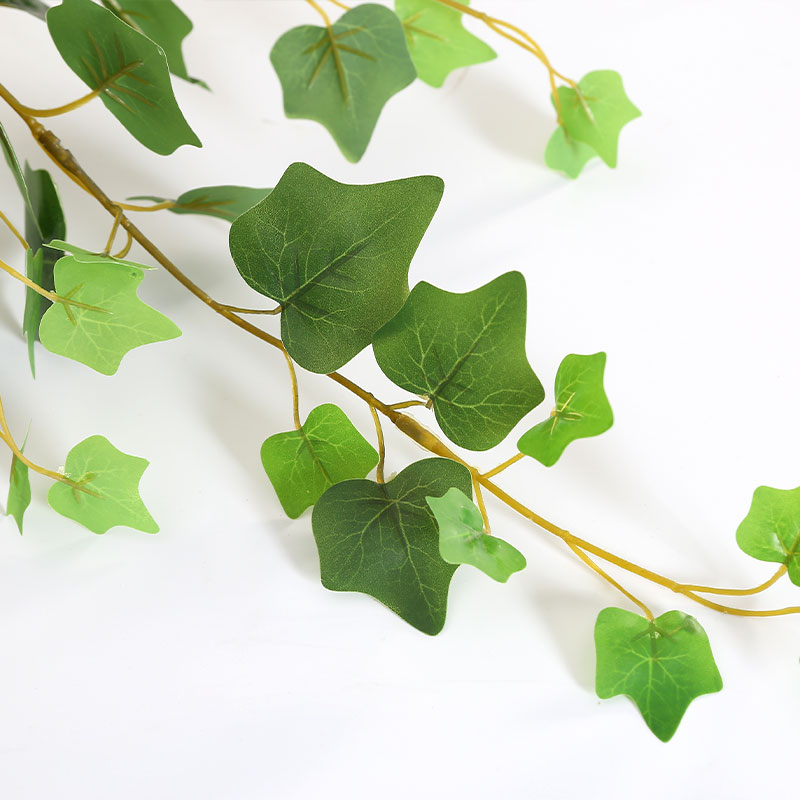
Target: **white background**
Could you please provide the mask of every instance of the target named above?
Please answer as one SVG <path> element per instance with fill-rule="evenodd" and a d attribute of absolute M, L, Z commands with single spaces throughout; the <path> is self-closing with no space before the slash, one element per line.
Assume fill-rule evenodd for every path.
<path fill-rule="evenodd" d="M 384 798 L 454 796 L 469 798 L 754 797 L 792 791 L 800 708 L 800 641 L 796 618 L 757 620 L 724 617 L 636 579 L 621 577 L 659 613 L 676 607 L 697 615 L 710 637 L 726 689 L 694 701 L 671 744 L 654 739 L 627 698 L 596 699 L 592 629 L 599 610 L 628 602 L 581 565 L 558 542 L 492 502 L 493 528 L 525 552 L 530 566 L 503 587 L 465 567 L 453 579 L 447 625 L 436 639 L 418 633 L 369 597 L 323 590 L 308 512 L 293 523 L 285 518 L 259 463 L 259 447 L 265 436 L 292 427 L 288 384 L 281 356 L 219 318 L 160 270 L 148 275 L 140 295 L 177 321 L 184 337 L 130 353 L 113 379 L 38 349 L 38 378 L 31 380 L 20 330 L 23 291 L 9 279 L 0 281 L 0 386 L 10 423 L 20 440 L 32 419 L 28 453 L 39 463 L 58 468 L 71 446 L 95 432 L 151 462 L 140 489 L 162 531 L 156 536 L 119 528 L 99 538 L 47 508 L 47 481 L 33 476 L 34 496 L 22 538 L 10 519 L 0 518 L 0 794 L 12 800 Z M 140 147 L 98 103 L 51 124 L 110 196 L 177 193 L 214 182 L 273 186 L 290 162 L 303 159 L 336 179 L 355 184 L 433 172 L 446 180 L 445 198 L 413 262 L 411 275 L 455 291 L 471 290 L 510 268 L 525 272 L 529 296 L 528 355 L 548 391 L 564 354 L 608 351 L 607 386 L 617 421 L 609 434 L 573 445 L 551 471 L 528 459 L 502 475 L 501 484 L 563 527 L 679 580 L 736 586 L 758 584 L 774 569 L 740 553 L 733 536 L 757 485 L 791 488 L 800 483 L 797 236 L 798 6 L 792 2 L 577 0 L 569 4 L 507 0 L 477 4 L 530 30 L 560 69 L 577 78 L 592 69 L 617 68 L 643 116 L 623 130 L 618 170 L 593 163 L 576 183 L 544 168 L 543 149 L 554 125 L 545 72 L 531 56 L 472 24 L 499 52 L 499 60 L 452 76 L 440 92 L 418 82 L 388 102 L 363 161 L 349 165 L 321 125 L 285 120 L 268 50 L 283 31 L 316 18 L 301 0 L 182 0 L 196 27 L 184 47 L 189 71 L 209 81 L 214 93 L 177 81 L 176 95 L 205 146 L 162 158 Z M 86 89 L 61 62 L 40 21 L 5 8 L 0 13 L 0 78 L 25 104 L 61 105 Z M 224 222 L 164 213 L 140 217 L 141 226 L 191 277 L 224 303 L 259 304 L 229 260 Z M 101 249 L 111 224 L 105 212 L 59 177 L 72 242 Z M 302 374 L 302 414 L 321 402 L 338 402 L 370 437 L 368 410 L 325 378 Z M 343 371 L 391 402 L 404 396 L 384 379 L 367 350 Z M 19 121 L 3 107 L 0 116 L 23 158 L 47 166 Z M 549 412 L 550 396 L 494 455 L 474 457 L 485 469 L 513 454 L 517 435 Z M 397 433 L 388 431 L 390 473 L 423 454 Z M 788 583 L 752 600 L 754 608 L 799 603 L 800 590 Z M 22 205 L 6 168 L 0 169 L 0 207 L 20 221 Z M 0 232 L 0 256 L 19 266 L 23 260 L 10 235 Z"/>

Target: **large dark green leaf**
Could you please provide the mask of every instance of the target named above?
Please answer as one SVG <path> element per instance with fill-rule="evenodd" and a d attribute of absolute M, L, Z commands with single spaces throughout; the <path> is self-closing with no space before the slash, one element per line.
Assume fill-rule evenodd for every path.
<path fill-rule="evenodd" d="M 380 484 L 367 480 L 352 480 L 339 483 L 327 490 L 316 504 L 312 516 L 312 526 L 319 553 L 322 583 L 326 588 L 336 591 L 357 591 L 373 596 L 419 630 L 434 635 L 442 629 L 445 620 L 449 585 L 456 567 L 444 561 L 439 552 L 439 537 L 436 523 L 425 496 L 442 496 L 453 486 L 471 497 L 471 478 L 468 470 L 456 462 L 438 457 L 414 462 L 386 484 Z"/>
<path fill-rule="evenodd" d="M 440 200 L 443 188 L 440 178 L 425 176 L 369 185 L 351 185 L 335 182 L 307 165 L 299 162 L 290 166 L 270 195 L 233 222 L 230 234 L 230 250 L 241 275 L 251 287 L 282 305 L 281 330 L 283 341 L 292 358 L 305 369 L 326 374 L 339 368 L 370 343 L 376 331 L 399 310 L 408 293 L 407 279 L 410 262 Z"/>
<path fill-rule="evenodd" d="M 517 423 L 545 397 L 542 386 L 529 364 L 525 353 L 526 291 L 524 276 L 517 272 L 509 272 L 474 291 L 458 294 L 445 291 L 425 282 L 417 284 L 400 312 L 377 333 L 373 345 L 376 358 L 381 369 L 395 384 L 429 400 L 444 434 L 456 444 L 474 450 L 486 450 L 500 443 Z"/>
<path fill-rule="evenodd" d="M 202 145 L 184 118 L 175 99 L 164 52 L 158 45 L 123 22 L 111 12 L 88 0 L 63 0 L 62 4 L 51 9 L 47 15 L 47 23 L 55 45 L 68 66 L 94 91 L 98 91 L 102 102 L 138 141 L 156 153 L 167 155 L 183 144 Z"/>

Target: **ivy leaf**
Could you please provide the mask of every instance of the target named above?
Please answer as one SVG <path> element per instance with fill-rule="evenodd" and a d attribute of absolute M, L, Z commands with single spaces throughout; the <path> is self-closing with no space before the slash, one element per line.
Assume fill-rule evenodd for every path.
<path fill-rule="evenodd" d="M 464 28 L 461 12 L 441 4 L 435 0 L 395 0 L 395 10 L 403 25 L 410 54 L 419 78 L 433 87 L 441 87 L 449 74 L 456 69 L 496 59 L 496 53 L 490 46 Z M 468 5 L 470 0 L 462 0 L 464 5 Z"/>
<path fill-rule="evenodd" d="M 399 310 L 408 294 L 408 270 L 412 258 L 436 210 L 444 188 L 441 179 L 429 175 L 369 185 L 350 185 L 338 183 L 301 162 L 290 166 L 270 195 L 235 221 L 230 230 L 230 247 L 234 262 L 245 281 L 258 292 L 277 301 L 282 307 L 281 336 L 291 357 L 305 369 L 321 374 L 336 370 L 370 344 L 377 330 Z"/>
<path fill-rule="evenodd" d="M 426 501 L 433 512 L 439 529 L 439 552 L 443 559 L 450 564 L 467 564 L 475 567 L 498 582 L 506 583 L 511 574 L 526 568 L 526 560 L 520 552 L 507 542 L 484 531 L 484 522 L 480 511 L 470 498 L 456 488 L 450 488 L 443 497 L 426 497 Z"/>
<path fill-rule="evenodd" d="M 790 580 L 796 585 L 800 585 L 800 487 L 790 490 L 783 490 L 762 486 L 755 490 L 749 512 L 737 529 L 736 537 L 739 547 L 747 554 L 759 560 L 787 565 Z"/>
<path fill-rule="evenodd" d="M 599 613 L 595 628 L 595 639 L 597 656 L 596 689 L 599 698 L 606 699 L 621 694 L 627 695 L 635 702 L 652 732 L 663 741 L 668 741 L 673 735 L 691 701 L 701 695 L 722 690 L 722 680 L 714 660 L 706 633 L 694 618 L 679 611 L 670 611 L 658 617 L 652 622 L 637 614 L 617 608 L 607 608 Z"/>
<path fill-rule="evenodd" d="M 139 142 L 158 154 L 167 155 L 183 144 L 201 146 L 200 141 L 189 126 L 179 108 L 172 89 L 165 52 L 147 37 L 130 27 L 109 11 L 88 0 L 64 0 L 61 4 L 50 9 L 46 17 L 51 36 L 65 63 L 94 91 L 98 91 L 102 102 Z"/>
<path fill-rule="evenodd" d="M 568 86 L 558 86 L 562 123 L 569 137 L 592 148 L 608 166 L 615 167 L 617 163 L 617 148 L 620 131 L 627 123 L 640 116 L 641 112 L 630 101 L 624 91 L 620 74 L 611 70 L 601 70 L 588 73 L 578 84 L 579 92 Z"/>
<path fill-rule="evenodd" d="M 348 11 L 330 28 L 306 25 L 291 29 L 278 39 L 269 56 L 282 85 L 286 117 L 309 119 L 323 124 L 332 135 L 343 154 L 351 161 L 358 161 L 365 151 L 383 107 L 392 96 L 414 81 L 416 72 L 408 51 L 403 27 L 396 14 L 387 8 L 376 4 L 362 4 Z"/>
<path fill-rule="evenodd" d="M 322 584 L 332 591 L 357 591 L 373 596 L 417 629 L 432 636 L 442 629 L 445 619 L 449 584 L 456 567 L 445 562 L 440 556 L 436 523 L 426 501 L 426 496 L 442 496 L 453 486 L 471 494 L 471 477 L 466 467 L 450 459 L 430 458 L 413 463 L 384 485 L 366 480 L 350 480 L 336 484 L 325 492 L 315 506 L 312 515 L 312 526 L 319 553 Z"/>
<path fill-rule="evenodd" d="M 72 449 L 67 456 L 65 467 L 65 475 L 75 482 L 81 484 L 87 491 L 81 491 L 60 482 L 54 483 L 48 494 L 48 502 L 55 511 L 78 522 L 93 532 L 101 535 L 116 526 L 125 526 L 149 533 L 157 533 L 159 529 L 141 499 L 139 492 L 139 482 L 149 462 L 144 459 L 126 454 L 118 450 L 104 437 L 97 435 L 84 440 Z"/>
<path fill-rule="evenodd" d="M 387 377 L 403 389 L 428 398 L 443 432 L 455 444 L 473 450 L 487 450 L 500 443 L 523 416 L 542 401 L 544 394 L 541 384 L 528 363 L 525 351 L 526 297 L 525 278 L 518 272 L 510 272 L 473 291 L 462 294 L 448 292 L 424 282 L 417 283 L 400 312 L 377 333 L 373 346 L 378 364 Z"/>
<path fill-rule="evenodd" d="M 342 410 L 334 404 L 324 404 L 312 410 L 301 429 L 274 435 L 265 440 L 261 449 L 262 463 L 286 514 L 293 519 L 299 517 L 305 509 L 314 505 L 329 487 L 344 480 L 362 478 L 378 463 L 378 454 L 353 425 Z"/>
<path fill-rule="evenodd" d="M 564 173 L 573 180 L 579 176 L 587 162 L 598 154 L 589 145 L 571 138 L 566 132 L 563 126 L 559 125 L 548 142 L 545 153 L 545 163 L 550 168 Z"/>
<path fill-rule="evenodd" d="M 6 514 L 14 517 L 20 533 L 23 534 L 23 521 L 24 515 L 31 502 L 31 490 L 29 478 L 29 469 L 15 454 L 12 458 L 10 475 L 9 490 L 6 509 Z M 24 442 L 20 450 L 24 451 Z"/>
<path fill-rule="evenodd" d="M 55 268 L 56 291 L 60 296 L 93 307 L 89 309 L 57 303 L 45 313 L 40 326 L 40 338 L 45 348 L 52 352 L 83 363 L 103 374 L 111 375 L 116 372 L 122 359 L 127 352 L 142 345 L 171 339 L 180 335 L 180 331 L 174 323 L 157 311 L 143 303 L 137 296 L 137 289 L 143 278 L 143 272 L 135 267 L 110 260 L 82 261 L 76 256 L 66 256 L 57 262 Z"/>
<path fill-rule="evenodd" d="M 193 214 L 213 216 L 231 222 L 269 195 L 272 189 L 237 186 L 213 186 L 194 189 L 180 195 L 168 210 L 177 214 Z M 149 200 L 156 203 L 167 202 L 167 198 L 152 196 L 135 196 L 127 199 L 132 200 Z"/>
<path fill-rule="evenodd" d="M 188 75 L 182 52 L 182 42 L 194 28 L 192 22 L 172 0 L 101 0 L 102 4 L 110 11 L 131 27 L 148 37 L 164 51 L 171 73 L 191 83 L 198 84 L 206 89 L 210 88 L 203 81 Z"/>
<path fill-rule="evenodd" d="M 603 387 L 603 376 L 607 354 L 601 352 L 593 355 L 580 355 L 572 354 L 565 357 L 558 369 L 555 384 L 555 407 L 549 419 L 535 426 L 519 439 L 518 448 L 521 452 L 536 459 L 546 466 L 551 466 L 556 463 L 569 443 L 578 439 L 600 435 L 613 425 L 613 413 Z"/>
<path fill-rule="evenodd" d="M 25 11 L 43 20 L 44 20 L 49 7 L 40 0 L 0 0 L 0 7 L 5 6 Z"/>

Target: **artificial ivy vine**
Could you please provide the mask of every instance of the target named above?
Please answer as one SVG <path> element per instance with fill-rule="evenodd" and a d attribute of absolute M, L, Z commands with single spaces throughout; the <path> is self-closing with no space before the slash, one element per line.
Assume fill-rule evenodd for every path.
<path fill-rule="evenodd" d="M 561 541 L 642 613 L 612 607 L 600 611 L 595 630 L 598 696 L 631 696 L 656 737 L 669 740 L 693 698 L 723 688 L 707 637 L 698 621 L 679 609 L 657 615 L 598 564 L 598 560 L 666 587 L 710 609 L 748 617 L 800 613 L 798 606 L 757 612 L 710 601 L 705 595 L 756 595 L 786 575 L 800 586 L 800 491 L 760 487 L 735 537 L 745 554 L 779 565 L 771 579 L 747 591 L 678 583 L 567 532 L 508 495 L 493 478 L 527 457 L 552 467 L 572 442 L 606 432 L 614 418 L 602 383 L 607 354 L 567 354 L 558 370 L 551 407 L 519 438 L 517 455 L 483 473 L 456 454 L 446 441 L 475 452 L 494 448 L 545 399 L 545 389 L 526 358 L 526 282 L 519 272 L 504 273 L 461 295 L 424 281 L 408 289 L 409 266 L 442 198 L 443 181 L 430 175 L 368 185 L 339 184 L 303 162 L 289 166 L 273 189 L 227 185 L 186 189 L 173 200 L 150 196 L 129 198 L 149 205 L 111 200 L 41 119 L 66 113 L 97 97 L 141 144 L 162 155 L 199 141 L 177 105 L 170 75 L 190 81 L 180 47 L 192 24 L 169 0 L 66 0 L 50 9 L 38 0 L 4 0 L 0 3 L 44 18 L 54 42 L 68 66 L 90 87 L 89 95 L 53 109 L 30 109 L 0 83 L 0 97 L 60 169 L 99 203 L 114 221 L 103 249 L 70 244 L 56 185 L 48 171 L 20 165 L 5 129 L 0 126 L 0 145 L 22 199 L 23 218 L 0 210 L 0 219 L 21 244 L 17 266 L 0 260 L 0 270 L 27 287 L 23 323 L 33 370 L 37 336 L 46 349 L 106 375 L 115 374 L 130 349 L 175 338 L 181 331 L 162 313 L 142 303 L 136 294 L 149 266 L 125 259 L 133 240 L 196 297 L 241 329 L 281 352 L 289 371 L 295 426 L 257 443 L 266 475 L 287 515 L 295 519 L 312 507 L 310 520 L 325 588 L 369 594 L 423 633 L 438 634 L 445 622 L 450 580 L 461 564 L 474 567 L 501 584 L 526 567 L 522 553 L 491 530 L 485 494 L 492 496 Z M 640 113 L 625 95 L 619 74 L 603 69 L 574 82 L 554 69 L 538 44 L 519 28 L 452 0 L 397 0 L 395 8 L 369 3 L 346 9 L 334 23 L 320 4 L 309 0 L 325 24 L 295 28 L 279 37 L 270 56 L 283 88 L 286 116 L 314 119 L 326 126 L 348 159 L 361 158 L 385 102 L 417 77 L 437 88 L 452 70 L 494 59 L 495 52 L 463 25 L 465 15 L 533 54 L 547 69 L 558 125 L 544 154 L 548 164 L 574 178 L 592 156 L 616 166 L 619 132 Z M 147 460 L 120 451 L 102 435 L 90 436 L 67 453 L 63 472 L 33 462 L 7 420 L 0 401 L 0 439 L 12 452 L 7 510 L 22 532 L 34 472 L 53 482 L 47 498 L 53 509 L 100 535 L 119 524 L 154 534 L 158 529 L 138 491 Z M 213 216 L 230 223 L 231 260 L 247 284 L 270 301 L 264 308 L 238 308 L 218 302 L 193 282 L 132 222 L 129 213 L 159 210 Z M 295 364 L 333 380 L 367 404 L 375 421 L 375 447 L 338 406 L 326 402 L 301 418 Z M 337 371 L 370 345 L 381 370 L 408 398 L 388 405 Z M 382 417 L 431 453 L 387 480 Z M 259 314 L 280 316 L 280 338 L 246 319 Z M 412 406 L 439 424 L 440 437 L 404 410 Z"/>

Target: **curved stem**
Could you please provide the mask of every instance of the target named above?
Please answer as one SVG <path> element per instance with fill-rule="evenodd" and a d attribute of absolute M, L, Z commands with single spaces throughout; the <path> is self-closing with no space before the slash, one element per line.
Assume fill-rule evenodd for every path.
<path fill-rule="evenodd" d="M 252 309 L 233 306 L 222 303 L 221 307 L 229 311 L 240 314 L 259 315 L 276 315 L 281 313 L 284 308 L 280 305 L 272 309 Z"/>
<path fill-rule="evenodd" d="M 130 232 L 127 232 L 127 238 L 125 246 L 117 253 L 112 255 L 113 258 L 123 259 L 129 252 L 131 248 L 133 240 Z"/>
<path fill-rule="evenodd" d="M 123 210 L 135 212 L 153 212 L 161 210 L 170 209 L 176 207 L 176 201 L 169 200 L 146 206 L 142 205 L 117 202 L 116 205 Z"/>
<path fill-rule="evenodd" d="M 123 213 L 122 209 L 118 207 L 117 213 L 115 215 L 114 221 L 105 247 L 103 251 L 104 254 L 109 255 L 113 246 L 120 223 L 120 220 Z"/>
<path fill-rule="evenodd" d="M 493 477 L 520 460 L 524 457 L 524 453 L 519 452 L 496 467 L 482 474 L 482 477 L 487 478 Z"/>
<path fill-rule="evenodd" d="M 426 406 L 426 401 L 420 400 L 410 400 L 389 405 L 391 408 L 397 410 L 418 406 Z"/>
<path fill-rule="evenodd" d="M 485 504 L 481 487 L 477 473 L 473 472 L 472 475 L 472 481 L 477 505 L 481 513 L 483 520 L 485 533 L 491 534 L 491 528 L 487 510 Z"/>
<path fill-rule="evenodd" d="M 31 248 L 30 246 L 18 230 L 2 211 L 0 211 L 0 219 L 9 229 L 26 251 Z"/>
<path fill-rule="evenodd" d="M 768 580 L 754 587 L 746 589 L 740 589 L 718 588 L 700 585 L 684 584 L 684 586 L 687 590 L 700 593 L 733 596 L 748 596 L 757 594 L 766 590 L 776 583 L 787 571 L 787 565 L 783 564 L 777 570 Z"/>
<path fill-rule="evenodd" d="M 314 8 L 322 18 L 327 28 L 330 29 L 331 27 L 331 22 L 329 17 L 325 10 L 314 0 L 306 0 L 306 2 Z"/>
<path fill-rule="evenodd" d="M 296 373 L 293 362 L 285 347 L 281 346 L 280 348 L 285 358 L 288 368 L 291 380 L 292 398 L 293 417 L 295 429 L 300 430 L 302 426 L 301 424 L 299 410 L 299 394 Z"/>
<path fill-rule="evenodd" d="M 378 484 L 385 484 L 384 470 L 385 462 L 385 446 L 382 426 L 377 412 L 374 406 L 370 405 L 370 409 L 376 429 L 379 459 L 376 469 L 376 478 Z"/>

